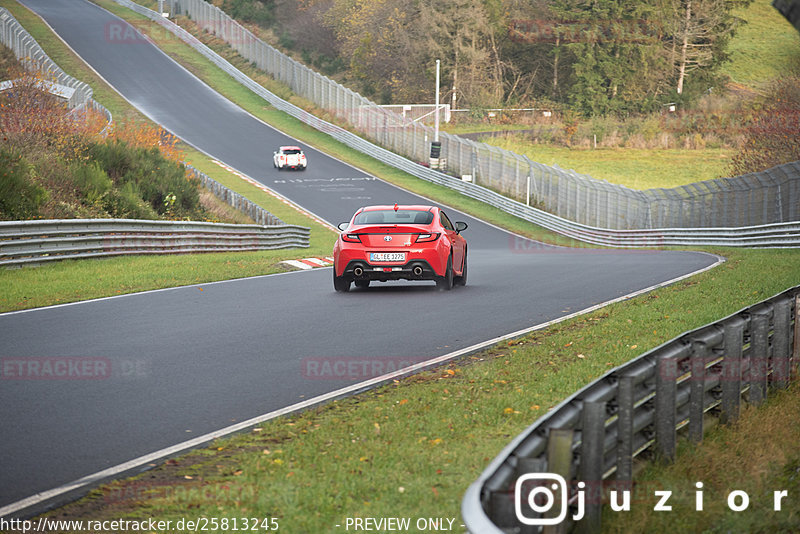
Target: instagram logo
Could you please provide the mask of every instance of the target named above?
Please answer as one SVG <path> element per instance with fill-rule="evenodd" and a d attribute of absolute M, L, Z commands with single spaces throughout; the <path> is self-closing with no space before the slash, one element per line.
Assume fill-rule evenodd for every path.
<path fill-rule="evenodd" d="M 514 495 L 515 513 L 518 520 L 525 525 L 541 526 L 556 525 L 566 520 L 569 502 L 569 494 L 567 482 L 562 476 L 554 473 L 530 473 L 521 476 L 516 480 Z M 571 518 L 576 521 L 583 519 L 584 511 L 584 482 L 579 482 L 577 496 L 578 512 Z"/>

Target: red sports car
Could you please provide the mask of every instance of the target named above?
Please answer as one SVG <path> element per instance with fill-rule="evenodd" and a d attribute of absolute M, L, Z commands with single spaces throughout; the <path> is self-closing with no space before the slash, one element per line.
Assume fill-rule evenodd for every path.
<path fill-rule="evenodd" d="M 333 277 L 335 291 L 347 292 L 353 281 L 358 288 L 367 288 L 372 280 L 382 281 L 403 279 L 410 280 L 434 280 L 440 289 L 449 290 L 454 285 L 465 285 L 467 277 L 467 243 L 460 234 L 468 225 L 463 222 L 452 223 L 445 213 L 439 207 L 418 205 L 404 206 L 372 206 L 359 209 L 350 222 L 340 223 L 339 228 L 342 232 L 334 245 L 333 254 L 334 260 Z"/>

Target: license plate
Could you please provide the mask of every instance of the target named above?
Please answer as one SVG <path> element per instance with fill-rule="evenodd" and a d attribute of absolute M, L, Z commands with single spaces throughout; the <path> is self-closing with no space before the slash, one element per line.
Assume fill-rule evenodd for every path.
<path fill-rule="evenodd" d="M 371 252 L 370 255 L 370 262 L 404 262 L 407 254 L 400 252 L 401 253 L 380 252 Z"/>

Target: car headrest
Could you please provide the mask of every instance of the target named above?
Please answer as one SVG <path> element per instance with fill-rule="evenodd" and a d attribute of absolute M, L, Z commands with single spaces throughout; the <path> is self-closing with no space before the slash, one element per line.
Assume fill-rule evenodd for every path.
<path fill-rule="evenodd" d="M 414 221 L 415 224 L 427 224 L 429 221 L 428 213 L 426 212 L 420 212 L 416 214 Z"/>
<path fill-rule="evenodd" d="M 371 212 L 373 213 L 368 213 L 365 219 L 365 223 L 370 224 L 377 224 L 383 222 L 383 214 L 379 212 Z"/>

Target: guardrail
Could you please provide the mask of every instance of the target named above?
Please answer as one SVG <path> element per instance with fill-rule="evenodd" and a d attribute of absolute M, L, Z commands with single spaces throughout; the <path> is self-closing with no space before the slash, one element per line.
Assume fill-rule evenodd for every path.
<path fill-rule="evenodd" d="M 268 226 L 178 221 L 156 221 L 125 219 L 72 219 L 66 220 L 0 221 L 0 266 L 7 267 L 65 259 L 86 258 L 135 254 L 162 254 L 249 251 L 309 246 L 310 228 L 291 225 Z"/>
<path fill-rule="evenodd" d="M 233 191 L 187 163 L 183 164 L 189 172 L 201 181 L 201 183 L 217 197 L 239 211 L 248 216 L 258 225 L 284 225 L 285 223 L 279 218 L 242 195 Z"/>
<path fill-rule="evenodd" d="M 648 450 L 667 460 L 674 460 L 679 434 L 697 443 L 703 439 L 705 417 L 718 414 L 721 422 L 729 423 L 737 420 L 743 400 L 755 405 L 762 404 L 768 393 L 768 387 L 785 388 L 800 364 L 800 285 L 762 302 L 742 310 L 722 320 L 686 333 L 605 374 L 564 401 L 514 439 L 491 463 L 468 489 L 462 501 L 462 515 L 470 533 L 490 534 L 539 532 L 539 526 L 554 516 L 537 514 L 526 504 L 536 485 L 517 484 L 525 475 L 533 473 L 560 475 L 566 482 L 569 504 L 562 509 L 568 511 L 558 531 L 565 532 L 579 525 L 584 532 L 599 532 L 604 488 L 630 489 L 633 476 L 633 460 Z M 578 523 L 571 521 L 579 497 L 578 490 L 583 491 L 585 515 Z"/>
<path fill-rule="evenodd" d="M 67 102 L 69 107 L 76 110 L 91 109 L 101 113 L 106 118 L 106 125 L 100 133 L 104 136 L 112 124 L 113 120 L 112 114 L 105 107 L 93 100 L 93 90 L 89 85 L 68 75 L 46 54 L 39 44 L 12 15 L 6 8 L 0 8 L 0 41 L 12 50 L 26 69 L 33 71 L 37 71 L 45 75 L 48 81 L 74 89 Z"/>
<path fill-rule="evenodd" d="M 493 190 L 425 167 L 377 145 L 343 128 L 325 121 L 282 99 L 248 77 L 184 29 L 155 12 L 130 0 L 115 0 L 115 2 L 153 20 L 196 50 L 236 80 L 276 108 L 328 135 L 354 149 L 421 179 L 453 189 L 468 197 L 476 199 L 552 231 L 589 243 L 614 247 L 639 247 L 693 245 L 700 246 L 800 247 L 800 222 L 729 228 L 670 228 L 639 230 L 614 230 L 581 224 L 538 209 L 500 194 Z M 260 41 L 217 8 L 209 5 L 208 9 L 215 15 L 208 20 L 218 25 L 225 21 L 227 36 L 236 31 L 241 43 L 255 48 Z M 607 203 L 590 204 L 588 197 L 579 203 L 581 211 L 601 213 L 609 208 Z M 783 175 L 800 175 L 800 161 L 777 167 L 771 171 Z M 537 172 L 546 173 L 546 167 L 524 158 Z M 262 68 L 268 61 L 263 55 L 255 62 Z M 702 209 L 687 201 L 687 210 Z M 362 98 L 351 91 L 349 98 Z M 188 3 L 183 1 L 180 9 L 186 9 Z M 741 206 L 737 200 L 731 206 Z M 800 190 L 800 179 L 795 184 Z M 391 113 L 382 109 L 380 113 Z"/>

